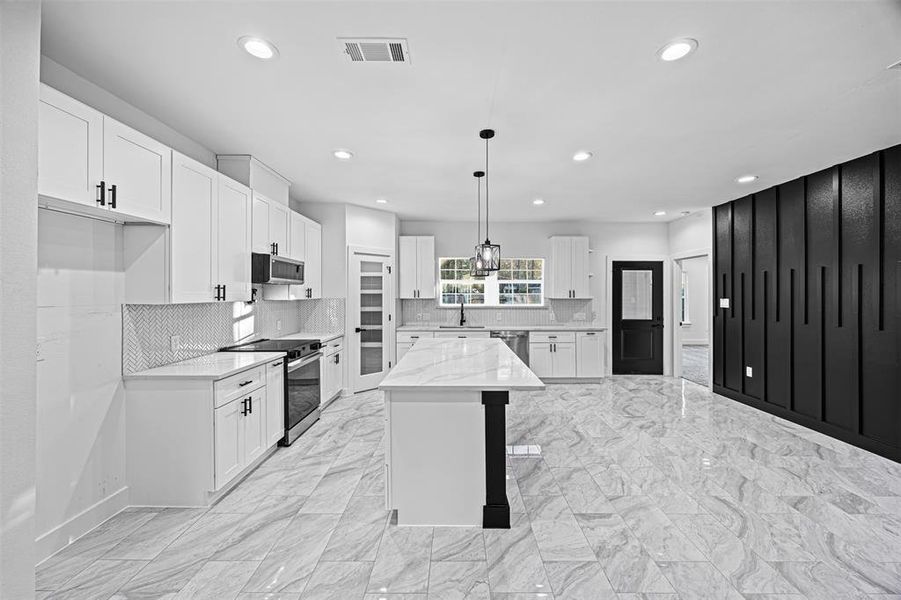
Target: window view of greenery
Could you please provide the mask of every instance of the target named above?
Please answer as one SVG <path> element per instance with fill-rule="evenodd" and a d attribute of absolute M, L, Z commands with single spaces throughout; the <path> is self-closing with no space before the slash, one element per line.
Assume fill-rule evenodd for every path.
<path fill-rule="evenodd" d="M 528 306 L 543 305 L 543 287 L 544 259 L 520 258 L 502 259 L 499 271 L 483 278 L 475 278 L 471 276 L 469 258 L 440 258 L 439 263 L 440 291 L 440 304 L 445 305 L 458 305 L 462 302 L 468 305 L 497 306 Z"/>

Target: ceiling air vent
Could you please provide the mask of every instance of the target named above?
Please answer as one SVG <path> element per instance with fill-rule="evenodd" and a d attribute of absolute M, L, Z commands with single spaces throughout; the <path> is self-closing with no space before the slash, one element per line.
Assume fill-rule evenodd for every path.
<path fill-rule="evenodd" d="M 402 38 L 338 38 L 341 45 L 341 50 L 350 62 L 411 63 L 407 40 Z"/>

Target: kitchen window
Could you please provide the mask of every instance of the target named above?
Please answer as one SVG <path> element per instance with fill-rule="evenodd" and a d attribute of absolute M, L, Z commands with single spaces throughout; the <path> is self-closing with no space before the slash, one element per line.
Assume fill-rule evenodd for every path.
<path fill-rule="evenodd" d="M 440 291 L 439 304 L 443 306 L 458 306 L 461 302 L 469 306 L 498 306 L 509 307 L 544 306 L 544 258 L 510 258 L 501 260 L 500 270 L 483 278 L 475 278 L 470 275 L 470 265 L 469 258 L 439 258 L 439 285 Z"/>

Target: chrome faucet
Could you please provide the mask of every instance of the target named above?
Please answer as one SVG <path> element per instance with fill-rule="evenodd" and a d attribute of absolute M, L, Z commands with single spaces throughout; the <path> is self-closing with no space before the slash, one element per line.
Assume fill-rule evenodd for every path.
<path fill-rule="evenodd" d="M 460 315 L 460 327 L 462 327 L 465 325 L 466 321 L 464 310 L 464 303 L 465 302 L 461 301 L 460 308 L 461 308 Z"/>

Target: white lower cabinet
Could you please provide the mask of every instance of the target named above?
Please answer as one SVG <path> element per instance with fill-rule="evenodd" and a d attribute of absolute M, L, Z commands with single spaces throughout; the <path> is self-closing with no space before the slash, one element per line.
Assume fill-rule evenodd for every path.
<path fill-rule="evenodd" d="M 603 376 L 602 367 L 602 334 L 598 332 L 584 332 L 561 331 L 557 332 L 534 332 L 530 334 L 529 355 L 530 369 L 541 378 L 597 378 Z"/>
<path fill-rule="evenodd" d="M 323 404 L 329 402 L 341 393 L 345 387 L 344 378 L 344 353 L 343 336 L 323 344 L 323 357 L 321 363 L 321 400 Z"/>
<path fill-rule="evenodd" d="M 396 334 L 396 360 L 395 365 L 399 362 L 409 349 L 420 339 L 435 337 L 435 333 L 430 331 L 411 331 L 398 331 Z"/>
<path fill-rule="evenodd" d="M 276 444 L 283 430 L 284 390 L 283 359 L 272 360 L 218 380 L 171 375 L 142 378 L 126 378 L 127 467 L 131 503 L 143 506 L 209 506 L 258 463 L 270 448 Z"/>
<path fill-rule="evenodd" d="M 284 398 L 284 385 L 285 381 L 284 360 L 268 363 L 266 378 L 266 437 L 268 441 L 267 446 L 276 445 L 284 436 L 285 403 Z"/>

